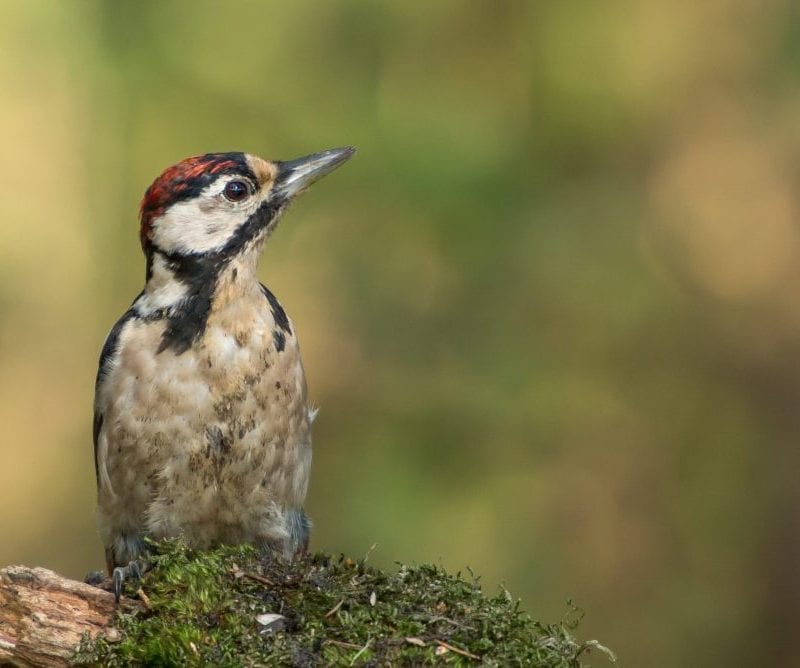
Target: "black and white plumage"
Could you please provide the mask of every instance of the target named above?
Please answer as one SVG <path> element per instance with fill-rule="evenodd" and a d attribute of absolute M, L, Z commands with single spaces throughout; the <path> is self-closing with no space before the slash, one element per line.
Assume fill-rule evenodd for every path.
<path fill-rule="evenodd" d="M 161 538 L 182 535 L 192 547 L 248 543 L 288 558 L 307 546 L 309 523 L 303 511 L 311 461 L 311 412 L 308 405 L 305 377 L 293 324 L 274 295 L 256 279 L 256 266 L 264 243 L 288 203 L 303 189 L 351 157 L 353 148 L 329 150 L 289 162 L 271 162 L 243 153 L 208 154 L 187 159 L 166 170 L 148 189 L 141 207 L 141 239 L 147 264 L 145 288 L 109 333 L 102 351 L 96 383 L 94 437 L 99 526 L 110 571 L 142 556 L 144 537 Z"/>

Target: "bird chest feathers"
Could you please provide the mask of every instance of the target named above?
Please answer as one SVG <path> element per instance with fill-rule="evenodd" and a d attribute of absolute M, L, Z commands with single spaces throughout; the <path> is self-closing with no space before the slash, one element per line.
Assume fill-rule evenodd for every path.
<path fill-rule="evenodd" d="M 193 346 L 180 354 L 169 349 L 159 350 L 159 342 L 166 327 L 165 323 L 131 320 L 121 333 L 115 363 L 104 384 L 100 399 L 103 404 L 108 436 L 128 458 L 137 451 L 149 462 L 171 462 L 188 457 L 195 472 L 200 470 L 204 455 L 210 467 L 202 473 L 205 479 L 240 460 L 263 460 L 272 450 L 285 449 L 290 433 L 307 432 L 306 388 L 295 337 L 283 333 L 282 350 L 277 349 L 275 335 L 277 324 L 261 293 L 250 299 L 231 300 L 221 308 L 212 310 L 203 333 Z"/>

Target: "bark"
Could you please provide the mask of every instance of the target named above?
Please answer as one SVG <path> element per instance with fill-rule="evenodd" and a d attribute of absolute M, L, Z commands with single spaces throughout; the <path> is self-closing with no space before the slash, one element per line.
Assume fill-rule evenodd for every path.
<path fill-rule="evenodd" d="M 80 644 L 82 635 L 87 633 L 92 637 L 102 634 L 110 640 L 119 639 L 119 632 L 110 625 L 116 607 L 113 595 L 99 588 L 65 578 L 47 569 L 22 566 L 10 566 L 0 570 L 0 665 L 25 666 L 66 666 Z"/>

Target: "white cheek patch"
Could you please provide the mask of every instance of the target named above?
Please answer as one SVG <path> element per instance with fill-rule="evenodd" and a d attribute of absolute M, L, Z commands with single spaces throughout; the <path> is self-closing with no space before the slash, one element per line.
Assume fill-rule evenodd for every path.
<path fill-rule="evenodd" d="M 191 253 L 204 253 L 222 248 L 234 234 L 256 210 L 260 203 L 260 198 L 256 195 L 239 204 L 228 202 L 221 193 L 227 183 L 237 177 L 219 179 L 203 191 L 199 196 L 174 204 L 153 222 L 152 237 L 156 247 L 166 252 Z"/>
<path fill-rule="evenodd" d="M 157 247 L 164 251 L 188 253 L 195 252 L 207 252 L 223 246 L 239 226 L 245 222 L 250 214 L 250 210 L 236 210 L 226 207 L 224 200 L 214 207 L 201 206 L 201 199 L 193 199 L 175 204 L 156 220 L 153 226 L 153 239 Z"/>

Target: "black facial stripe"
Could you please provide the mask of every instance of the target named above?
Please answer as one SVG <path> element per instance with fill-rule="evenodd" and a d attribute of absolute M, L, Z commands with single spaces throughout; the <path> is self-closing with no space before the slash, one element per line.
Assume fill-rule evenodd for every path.
<path fill-rule="evenodd" d="M 261 203 L 257 210 L 237 229 L 221 251 L 215 254 L 219 261 L 226 262 L 235 255 L 264 228 L 279 215 L 287 203 L 284 197 L 276 196 Z"/>
<path fill-rule="evenodd" d="M 282 198 L 265 201 L 236 231 L 229 241 L 220 251 L 213 253 L 168 253 L 155 249 L 147 256 L 147 279 L 152 275 L 153 253 L 159 253 L 167 261 L 167 267 L 179 281 L 188 287 L 188 296 L 167 315 L 168 323 L 158 351 L 173 349 L 176 354 L 181 354 L 200 338 L 205 330 L 218 277 L 228 262 L 275 219 L 287 202 Z M 276 323 L 291 335 L 291 330 L 285 313 L 273 295 L 270 303 Z"/>

